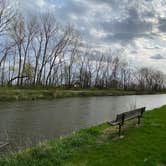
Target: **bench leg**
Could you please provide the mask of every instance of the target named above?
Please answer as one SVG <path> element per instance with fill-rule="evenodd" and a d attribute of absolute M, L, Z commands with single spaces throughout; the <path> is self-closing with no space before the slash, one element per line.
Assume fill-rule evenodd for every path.
<path fill-rule="evenodd" d="M 141 117 L 139 115 L 138 117 L 138 125 L 140 125 L 141 121 Z"/>
<path fill-rule="evenodd" d="M 119 138 L 121 135 L 121 128 L 122 126 L 120 122 L 119 127 Z"/>

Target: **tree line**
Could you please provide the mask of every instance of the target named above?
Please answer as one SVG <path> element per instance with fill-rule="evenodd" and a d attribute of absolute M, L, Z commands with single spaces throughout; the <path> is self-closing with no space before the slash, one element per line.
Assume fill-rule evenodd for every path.
<path fill-rule="evenodd" d="M 55 15 L 49 13 L 45 13 L 28 17 L 24 17 L 21 13 L 12 12 L 9 2 L 6 0 L 0 0 L 0 86 L 11 86 L 16 85 L 20 87 L 29 86 L 42 86 L 46 87 L 50 86 L 59 87 L 72 87 L 89 88 L 93 87 L 100 88 L 130 89 L 151 90 L 161 90 L 165 88 L 165 75 L 160 71 L 147 67 L 136 69 L 133 68 L 119 56 L 111 54 L 107 55 L 99 51 L 95 51 L 85 44 L 85 43 L 78 31 L 71 25 L 61 25 L 56 19 Z"/>

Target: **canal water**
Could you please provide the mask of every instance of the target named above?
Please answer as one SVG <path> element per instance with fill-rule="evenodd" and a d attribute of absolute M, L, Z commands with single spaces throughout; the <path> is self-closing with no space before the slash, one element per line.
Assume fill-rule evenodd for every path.
<path fill-rule="evenodd" d="M 0 141 L 8 139 L 10 143 L 9 146 L 4 149 L 4 151 L 16 151 L 30 146 L 40 142 L 47 139 L 54 139 L 69 134 L 74 131 L 89 126 L 99 124 L 106 121 L 115 119 L 116 115 L 117 114 L 134 108 L 145 107 L 149 110 L 166 104 L 166 95 L 138 95 L 136 96 L 121 96 L 103 97 L 73 98 L 68 98 L 52 100 L 27 101 L 15 102 L 0 102 Z"/>

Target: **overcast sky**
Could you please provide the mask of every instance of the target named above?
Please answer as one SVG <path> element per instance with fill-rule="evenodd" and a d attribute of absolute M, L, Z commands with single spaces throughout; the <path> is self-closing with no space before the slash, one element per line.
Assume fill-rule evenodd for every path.
<path fill-rule="evenodd" d="M 104 52 L 108 52 L 110 49 L 114 52 L 119 52 L 133 63 L 137 65 L 150 66 L 157 68 L 166 72 L 166 0 L 20 0 L 20 7 L 22 11 L 26 13 L 33 12 L 44 12 L 49 11 L 55 14 L 57 18 L 57 20 L 64 24 L 71 23 L 80 31 L 84 39 L 89 45 L 95 49 L 98 49 Z"/>

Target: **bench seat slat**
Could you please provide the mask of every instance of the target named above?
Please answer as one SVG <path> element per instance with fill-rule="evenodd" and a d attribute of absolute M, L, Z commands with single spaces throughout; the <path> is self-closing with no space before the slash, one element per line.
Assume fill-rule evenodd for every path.
<path fill-rule="evenodd" d="M 138 117 L 138 115 L 136 116 L 132 116 L 124 119 L 127 120 L 125 121 L 132 119 L 134 119 Z"/>
<path fill-rule="evenodd" d="M 124 119 L 127 120 L 125 119 L 135 118 L 142 115 L 140 114 L 142 113 L 137 113 L 135 114 L 124 114 Z"/>

